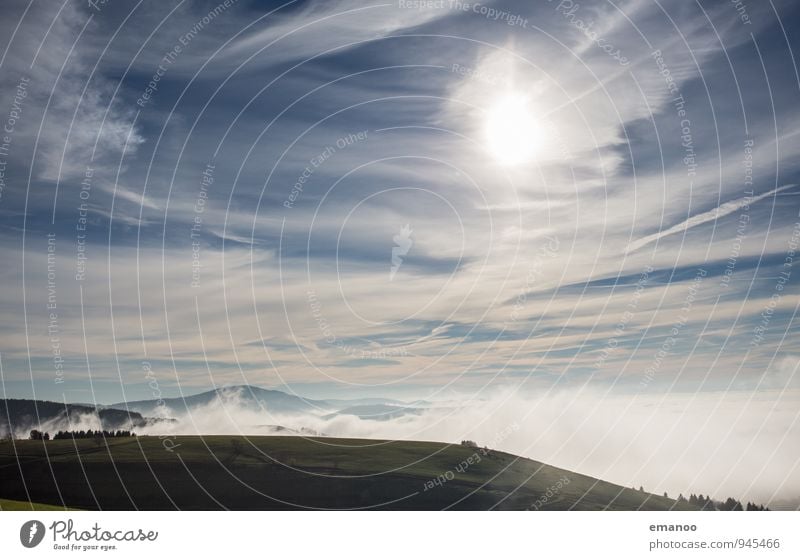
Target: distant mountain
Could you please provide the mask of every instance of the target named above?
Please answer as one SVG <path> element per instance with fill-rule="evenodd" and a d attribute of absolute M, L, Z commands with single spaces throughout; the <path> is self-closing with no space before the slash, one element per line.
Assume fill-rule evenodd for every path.
<path fill-rule="evenodd" d="M 388 420 L 411 414 L 419 414 L 429 404 L 421 401 L 412 405 L 397 400 L 378 398 L 314 400 L 279 391 L 247 385 L 223 387 L 183 397 L 134 401 L 117 403 L 108 406 L 85 404 L 66 404 L 57 402 L 21 399 L 9 399 L 0 401 L 0 437 L 13 431 L 18 437 L 33 429 L 48 431 L 68 430 L 83 422 L 82 428 L 87 429 L 89 423 L 93 429 L 131 429 L 175 422 L 174 417 L 186 414 L 189 409 L 211 405 L 216 402 L 229 403 L 250 410 L 267 414 L 306 415 L 310 414 L 327 419 L 342 415 L 351 415 L 370 420 Z M 288 430 L 296 434 L 316 435 L 311 429 L 283 427 L 277 431 Z"/>
<path fill-rule="evenodd" d="M 250 410 L 282 414 L 325 414 L 330 417 L 340 414 L 351 414 L 361 417 L 377 417 L 373 419 L 387 419 L 407 414 L 419 413 L 420 408 L 430 404 L 423 401 L 416 402 L 413 407 L 402 401 L 383 398 L 343 399 L 330 399 L 322 400 L 308 399 L 277 390 L 267 389 L 250 385 L 238 385 L 221 387 L 213 390 L 183 397 L 125 402 L 112 404 L 111 408 L 134 411 L 147 416 L 158 416 L 164 413 L 178 415 L 185 413 L 189 409 L 199 406 L 206 406 L 216 401 L 231 402 Z"/>
<path fill-rule="evenodd" d="M 182 414 L 195 407 L 209 405 L 218 400 L 225 402 L 234 401 L 240 406 L 251 410 L 285 414 L 328 412 L 336 408 L 325 401 L 307 399 L 276 390 L 271 390 L 249 385 L 223 387 L 193 395 L 159 400 L 148 400 L 125 402 L 110 405 L 111 408 L 134 411 L 147 416 L 158 416 L 163 414 L 165 407 L 168 414 Z"/>
<path fill-rule="evenodd" d="M 113 408 L 95 408 L 90 406 L 26 399 L 1 399 L 0 404 L 0 435 L 21 434 L 33 429 L 48 431 L 69 430 L 73 426 L 88 424 L 93 424 L 95 428 L 110 430 L 129 429 L 144 426 L 148 421 L 140 413 Z"/>

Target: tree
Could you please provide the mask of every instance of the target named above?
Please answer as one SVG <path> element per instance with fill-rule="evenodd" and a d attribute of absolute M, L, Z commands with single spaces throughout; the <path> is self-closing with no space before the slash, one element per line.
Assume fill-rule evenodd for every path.
<path fill-rule="evenodd" d="M 643 486 L 640 485 L 639 490 L 640 492 L 644 492 Z"/>
<path fill-rule="evenodd" d="M 43 439 L 43 435 L 41 431 L 35 429 L 30 431 L 30 439 L 33 440 L 41 440 Z"/>
<path fill-rule="evenodd" d="M 729 497 L 722 506 L 722 511 L 743 511 L 742 503 L 730 497 Z"/>
<path fill-rule="evenodd" d="M 722 505 L 722 510 L 725 511 L 734 511 L 735 506 L 736 502 L 732 497 L 728 497 Z"/>
<path fill-rule="evenodd" d="M 43 436 L 43 440 L 48 441 L 50 440 L 50 434 L 47 432 L 45 432 Z"/>

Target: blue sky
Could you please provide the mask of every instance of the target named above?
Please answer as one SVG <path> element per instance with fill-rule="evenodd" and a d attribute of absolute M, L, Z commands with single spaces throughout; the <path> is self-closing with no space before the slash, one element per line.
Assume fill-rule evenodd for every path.
<path fill-rule="evenodd" d="M 410 2 L 212 2 L 188 3 L 9 3 L 4 12 L 0 69 L 0 117 L 5 124 L 15 111 L 0 197 L 0 354 L 6 395 L 86 402 L 149 398 L 145 362 L 169 395 L 240 382 L 287 389 L 312 397 L 450 398 L 508 386 L 533 394 L 559 389 L 650 395 L 728 391 L 763 395 L 776 408 L 797 395 L 798 272 L 791 267 L 800 232 L 800 80 L 795 64 L 798 7 L 787 1 L 751 3 L 741 12 L 730 2 L 486 2 L 419 6 Z M 53 239 L 50 289 L 48 293 L 48 239 Z"/>

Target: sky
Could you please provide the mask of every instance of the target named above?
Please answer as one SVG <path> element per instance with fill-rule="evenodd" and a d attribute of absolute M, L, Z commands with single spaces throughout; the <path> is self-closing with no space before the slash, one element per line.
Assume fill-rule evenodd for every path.
<path fill-rule="evenodd" d="M 151 398 L 150 374 L 170 397 L 237 383 L 277 388 L 313 398 L 478 398 L 496 389 L 536 398 L 549 394 L 648 399 L 706 399 L 710 411 L 730 397 L 758 409 L 757 419 L 789 410 L 781 430 L 795 430 L 798 407 L 798 278 L 793 266 L 800 238 L 800 80 L 796 64 L 798 7 L 790 1 L 749 3 L 635 0 L 583 2 L 264 2 L 6 3 L 0 28 L 0 119 L 5 127 L 0 152 L 0 359 L 5 396 L 102 403 Z"/>

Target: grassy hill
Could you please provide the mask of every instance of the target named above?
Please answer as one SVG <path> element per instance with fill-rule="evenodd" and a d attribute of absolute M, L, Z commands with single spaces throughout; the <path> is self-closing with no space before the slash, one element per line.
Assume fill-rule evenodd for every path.
<path fill-rule="evenodd" d="M 72 509 L 61 506 L 57 506 L 32 502 L 12 500 L 0 499 L 0 511 L 72 511 Z"/>
<path fill-rule="evenodd" d="M 92 440 L 18 441 L 0 443 L 0 498 L 87 509 L 226 509 L 245 510 L 315 508 L 324 509 L 424 509 L 581 510 L 684 509 L 690 507 L 667 498 L 633 490 L 506 453 L 444 443 L 271 436 L 179 436 L 169 440 L 153 437 L 111 438 L 105 443 Z"/>

